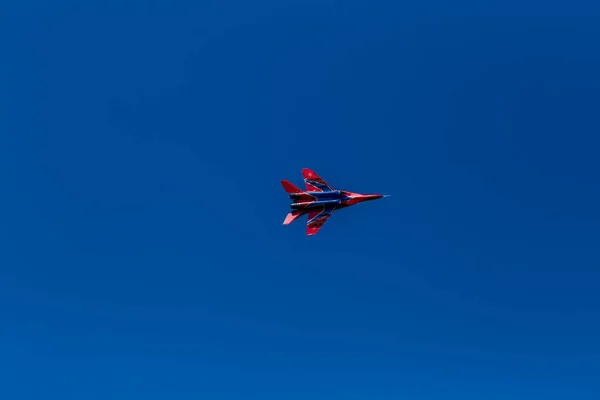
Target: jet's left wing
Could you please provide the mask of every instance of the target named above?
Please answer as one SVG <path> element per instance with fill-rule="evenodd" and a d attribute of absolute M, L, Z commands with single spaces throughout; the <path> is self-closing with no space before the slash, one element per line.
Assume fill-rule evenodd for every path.
<path fill-rule="evenodd" d="M 315 210 L 309 211 L 308 216 L 308 221 L 306 227 L 306 235 L 315 235 L 335 210 L 335 206 L 331 207 L 330 205 L 329 207 L 323 206 L 322 208 Z"/>
<path fill-rule="evenodd" d="M 320 192 L 325 192 L 334 191 L 326 182 L 313 171 L 307 168 L 302 169 L 302 174 L 305 184 L 307 191 Z"/>

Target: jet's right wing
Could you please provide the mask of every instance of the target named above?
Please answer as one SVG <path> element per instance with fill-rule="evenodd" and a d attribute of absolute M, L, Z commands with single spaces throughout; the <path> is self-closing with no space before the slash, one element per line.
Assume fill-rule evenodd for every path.
<path fill-rule="evenodd" d="M 335 206 L 323 206 L 322 208 L 315 210 L 309 211 L 308 216 L 308 221 L 306 227 L 306 236 L 315 235 L 335 210 Z"/>
<path fill-rule="evenodd" d="M 307 168 L 303 168 L 302 173 L 303 177 L 307 191 L 311 192 L 327 192 L 334 191 L 326 182 L 313 171 Z"/>

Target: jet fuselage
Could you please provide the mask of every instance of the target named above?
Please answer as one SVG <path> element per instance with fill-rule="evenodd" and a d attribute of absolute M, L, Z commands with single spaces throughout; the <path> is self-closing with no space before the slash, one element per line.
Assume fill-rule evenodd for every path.
<path fill-rule="evenodd" d="M 288 196 L 296 201 L 290 205 L 290 208 L 294 210 L 304 210 L 321 208 L 324 206 L 336 206 L 336 208 L 342 208 L 364 201 L 377 199 L 383 197 L 382 195 L 366 195 L 338 190 L 327 192 L 313 192 L 293 193 Z"/>

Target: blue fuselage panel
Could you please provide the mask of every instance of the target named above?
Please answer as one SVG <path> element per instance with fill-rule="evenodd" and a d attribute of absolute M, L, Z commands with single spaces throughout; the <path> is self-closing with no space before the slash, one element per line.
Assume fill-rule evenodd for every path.
<path fill-rule="evenodd" d="M 341 191 L 331 191 L 327 192 L 307 192 L 308 195 L 315 197 L 318 201 L 322 200 L 341 199 L 344 197 L 340 192 Z"/>
<path fill-rule="evenodd" d="M 320 208 L 324 206 L 327 207 L 332 207 L 340 205 L 342 200 L 340 199 L 331 199 L 329 200 L 319 200 L 315 201 L 307 202 L 294 203 L 289 206 L 293 209 L 309 209 Z"/>

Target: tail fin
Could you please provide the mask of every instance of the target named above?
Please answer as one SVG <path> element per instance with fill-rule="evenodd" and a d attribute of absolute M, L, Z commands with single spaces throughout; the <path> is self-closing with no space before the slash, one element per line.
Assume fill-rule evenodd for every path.
<path fill-rule="evenodd" d="M 282 179 L 281 184 L 286 192 L 291 194 L 292 193 L 302 193 L 304 192 L 286 180 L 283 180 Z"/>

